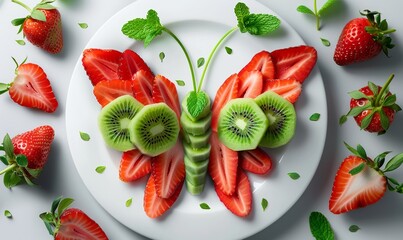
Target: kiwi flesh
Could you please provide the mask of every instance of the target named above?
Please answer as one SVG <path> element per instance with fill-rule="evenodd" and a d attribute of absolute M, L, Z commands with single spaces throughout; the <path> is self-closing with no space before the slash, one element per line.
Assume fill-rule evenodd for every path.
<path fill-rule="evenodd" d="M 131 150 L 136 148 L 131 141 L 130 138 L 129 128 L 130 122 L 134 117 L 144 106 L 139 102 L 132 96 L 128 95 L 124 95 L 117 98 L 112 101 L 102 108 L 98 118 L 98 125 L 102 136 L 106 144 L 110 147 L 116 150 L 121 151 L 126 151 Z"/>
<path fill-rule="evenodd" d="M 180 119 L 182 127 L 187 133 L 192 135 L 197 136 L 205 134 L 210 127 L 211 119 L 211 113 L 210 113 L 206 116 L 204 118 L 200 119 L 196 122 L 192 121 L 187 113 L 183 112 Z"/>
<path fill-rule="evenodd" d="M 179 125 L 177 117 L 174 111 L 165 103 L 155 103 L 143 107 L 132 120 L 129 125 L 130 133 L 130 139 L 142 153 L 154 157 L 168 150 L 174 146 L 177 140 L 179 133 Z"/>
<path fill-rule="evenodd" d="M 184 150 L 185 154 L 191 161 L 196 162 L 203 161 L 208 158 L 209 158 L 211 147 L 211 145 L 209 144 L 202 148 L 192 148 L 189 144 L 185 143 L 183 143 Z"/>
<path fill-rule="evenodd" d="M 209 143 L 209 141 L 211 133 L 211 129 L 207 130 L 204 134 L 200 135 L 195 135 L 189 134 L 186 132 L 183 133 L 183 137 L 186 143 L 187 143 L 193 148 L 202 148 L 206 147 Z"/>
<path fill-rule="evenodd" d="M 206 92 L 202 91 L 198 92 L 197 94 L 198 98 L 205 102 L 204 107 L 199 113 L 197 116 L 193 116 L 188 110 L 188 100 L 190 95 L 195 93 L 194 91 L 190 91 L 185 97 L 182 102 L 182 110 L 186 113 L 188 117 L 191 121 L 195 122 L 205 117 L 211 112 L 211 107 L 210 109 L 211 103 L 211 101 L 209 97 Z"/>
<path fill-rule="evenodd" d="M 222 143 L 229 148 L 235 151 L 241 151 L 255 149 L 261 140 L 268 126 L 268 120 L 265 114 L 252 98 L 237 98 L 229 101 L 223 108 L 220 113 L 218 123 L 218 136 Z"/>
<path fill-rule="evenodd" d="M 263 110 L 269 121 L 269 126 L 262 139 L 258 146 L 261 146 L 270 148 L 274 148 L 282 146 L 288 143 L 293 137 L 295 133 L 296 125 L 296 112 L 293 104 L 288 101 L 276 93 L 271 91 L 268 91 L 255 98 L 255 101 L 259 107 Z"/>

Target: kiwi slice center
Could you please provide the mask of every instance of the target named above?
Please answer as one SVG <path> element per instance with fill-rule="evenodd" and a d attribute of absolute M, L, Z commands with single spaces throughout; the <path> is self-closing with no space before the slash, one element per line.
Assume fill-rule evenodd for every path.
<path fill-rule="evenodd" d="M 237 119 L 236 122 L 236 126 L 242 130 L 242 131 L 245 130 L 248 124 L 247 123 L 245 120 L 246 119 Z"/>
<path fill-rule="evenodd" d="M 163 125 L 159 124 L 154 126 L 153 125 L 150 129 L 150 134 L 151 132 L 152 136 L 155 136 L 165 131 L 163 130 L 165 129 Z"/>
<path fill-rule="evenodd" d="M 120 120 L 120 128 L 123 129 L 127 129 L 131 120 L 132 119 L 126 118 L 124 118 Z"/>

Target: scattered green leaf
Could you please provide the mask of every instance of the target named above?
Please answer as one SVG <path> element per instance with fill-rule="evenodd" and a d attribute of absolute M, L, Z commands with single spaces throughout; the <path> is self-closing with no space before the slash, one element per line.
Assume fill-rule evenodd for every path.
<path fill-rule="evenodd" d="M 159 54 L 159 58 L 162 63 L 165 58 L 165 53 L 164 52 L 160 52 Z"/>
<path fill-rule="evenodd" d="M 126 207 L 130 207 L 132 204 L 132 200 L 134 199 L 130 198 L 126 201 L 126 204 L 125 202 Z"/>
<path fill-rule="evenodd" d="M 185 86 L 185 82 L 182 80 L 176 80 L 176 82 L 178 85 L 179 86 Z"/>
<path fill-rule="evenodd" d="M 261 204 L 263 211 L 265 211 L 268 206 L 268 202 L 267 199 L 263 198 L 262 197 Z"/>
<path fill-rule="evenodd" d="M 317 240 L 334 240 L 334 233 L 329 222 L 325 216 L 322 213 L 318 212 L 312 212 L 309 217 L 309 219 L 310 229 L 312 234 L 315 238 Z"/>
<path fill-rule="evenodd" d="M 356 225 L 352 225 L 349 227 L 349 231 L 355 233 L 353 232 L 357 232 L 360 228 Z"/>
<path fill-rule="evenodd" d="M 15 40 L 19 45 L 23 46 L 27 43 L 25 41 L 21 39 L 22 40 Z"/>
<path fill-rule="evenodd" d="M 329 47 L 331 44 L 329 40 L 322 38 L 320 38 L 323 45 L 327 47 Z"/>
<path fill-rule="evenodd" d="M 203 66 L 205 62 L 205 59 L 202 57 L 198 59 L 197 62 L 197 67 L 199 68 Z"/>
<path fill-rule="evenodd" d="M 231 48 L 227 46 L 225 48 L 226 53 L 230 55 L 230 53 L 231 55 L 233 51 L 232 48 Z"/>
<path fill-rule="evenodd" d="M 89 141 L 90 139 L 90 135 L 88 133 L 82 132 L 80 130 L 79 134 L 80 132 L 80 136 L 83 141 Z"/>
<path fill-rule="evenodd" d="M 311 115 L 309 119 L 311 121 L 318 121 L 320 118 L 320 114 L 319 113 L 315 113 Z"/>
<path fill-rule="evenodd" d="M 210 206 L 206 203 L 201 203 L 200 206 L 201 209 L 208 210 L 210 209 Z"/>
<path fill-rule="evenodd" d="M 291 179 L 296 180 L 300 178 L 300 175 L 296 172 L 289 172 L 288 174 Z"/>
<path fill-rule="evenodd" d="M 79 26 L 83 29 L 87 29 L 88 28 L 88 24 L 86 23 L 78 23 Z"/>
<path fill-rule="evenodd" d="M 95 169 L 97 173 L 101 174 L 105 171 L 106 167 L 107 166 L 99 166 Z"/>
<path fill-rule="evenodd" d="M 9 210 L 5 210 L 4 212 L 4 216 L 8 218 L 12 218 L 13 217 L 10 211 Z"/>

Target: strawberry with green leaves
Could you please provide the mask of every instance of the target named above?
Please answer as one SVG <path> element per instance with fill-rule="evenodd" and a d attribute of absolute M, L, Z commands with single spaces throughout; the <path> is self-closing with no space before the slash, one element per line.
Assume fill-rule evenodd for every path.
<path fill-rule="evenodd" d="M 27 17 L 14 19 L 11 23 L 15 26 L 20 26 L 19 32 L 23 31 L 24 36 L 28 39 L 28 41 L 50 53 L 56 54 L 62 51 L 63 45 L 63 37 L 61 16 L 59 11 L 51 4 L 56 0 L 43 0 L 39 3 L 32 9 L 20 1 L 18 0 L 12 0 L 12 2 L 17 3 L 26 9 L 31 13 Z"/>
<path fill-rule="evenodd" d="M 51 235 L 57 240 L 75 239 L 76 240 L 87 240 L 91 239 L 102 240 L 107 240 L 108 238 L 105 233 L 99 225 L 85 213 L 81 210 L 76 208 L 68 208 L 73 202 L 74 200 L 70 198 L 64 198 L 60 197 L 53 201 L 50 212 L 41 213 L 39 217 L 43 220 L 46 227 L 50 235 Z"/>
<path fill-rule="evenodd" d="M 382 51 L 388 57 L 388 50 L 395 47 L 389 34 L 395 32 L 395 29 L 388 29 L 388 24 L 386 20 L 381 20 L 381 15 L 379 12 L 366 10 L 361 13 L 361 15 L 367 18 L 355 18 L 348 22 L 343 29 L 338 41 L 334 54 L 334 61 L 341 66 L 348 65 L 353 63 L 365 61 L 375 57 Z"/>
<path fill-rule="evenodd" d="M 368 157 L 364 148 L 360 145 L 355 149 L 347 144 L 344 145 L 354 154 L 344 159 L 336 174 L 329 202 L 329 210 L 335 214 L 338 214 L 347 212 L 373 204 L 380 200 L 384 195 L 387 189 L 399 193 L 403 193 L 403 184 L 392 178 L 385 175 L 387 173 L 399 168 L 403 162 L 403 152 L 393 157 L 388 161 L 383 169 L 381 169 L 386 162 L 385 158 L 391 152 L 386 152 L 379 154 L 374 160 Z"/>
<path fill-rule="evenodd" d="M 379 134 L 382 134 L 386 132 L 394 119 L 395 113 L 401 110 L 400 106 L 396 104 L 396 95 L 391 93 L 389 90 L 389 85 L 394 77 L 393 73 L 382 87 L 378 86 L 371 82 L 366 86 L 359 90 L 348 93 L 351 97 L 350 106 L 350 111 L 345 115 L 340 118 L 340 124 L 346 122 L 348 117 L 353 117 L 360 128 L 370 132 L 375 132 Z"/>
<path fill-rule="evenodd" d="M 34 185 L 32 180 L 37 178 L 41 172 L 47 161 L 50 150 L 54 137 L 54 131 L 52 127 L 45 125 L 46 126 L 41 126 L 16 136 L 11 139 L 7 133 L 3 140 L 3 144 L 0 146 L 0 150 L 4 151 L 6 155 L 0 156 L 0 160 L 8 167 L 0 171 L 0 175 L 4 173 L 4 183 L 7 188 L 10 188 L 22 183 L 26 183 L 30 185 Z"/>

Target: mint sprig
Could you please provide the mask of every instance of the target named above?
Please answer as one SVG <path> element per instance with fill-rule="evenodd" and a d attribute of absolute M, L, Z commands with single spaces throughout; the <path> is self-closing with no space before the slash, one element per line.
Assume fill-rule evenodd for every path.
<path fill-rule="evenodd" d="M 328 11 L 328 10 L 334 6 L 337 1 L 338 0 L 327 0 L 324 4 L 323 6 L 318 9 L 317 2 L 317 0 L 314 0 L 314 3 L 313 10 L 308 7 L 304 5 L 302 5 L 298 6 L 296 10 L 301 13 L 314 16 L 316 20 L 316 28 L 319 32 L 320 30 L 320 20 L 324 12 Z"/>
<path fill-rule="evenodd" d="M 309 217 L 309 219 L 310 229 L 313 236 L 318 240 L 334 240 L 334 233 L 329 222 L 325 216 L 322 213 L 318 212 L 312 212 Z"/>

